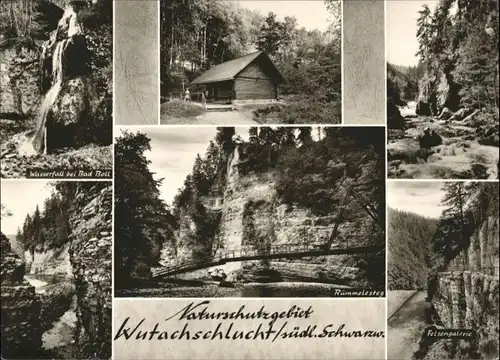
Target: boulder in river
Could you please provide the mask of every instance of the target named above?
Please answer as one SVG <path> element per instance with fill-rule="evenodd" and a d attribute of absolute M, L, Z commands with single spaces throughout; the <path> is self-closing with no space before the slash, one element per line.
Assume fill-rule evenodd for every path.
<path fill-rule="evenodd" d="M 212 279 L 213 280 L 220 281 L 224 281 L 228 276 L 224 271 L 224 270 L 220 268 L 217 268 L 210 271 L 209 270 L 209 275 Z"/>
<path fill-rule="evenodd" d="M 461 108 L 452 115 L 449 119 L 451 121 L 459 121 L 463 120 L 466 116 L 470 115 L 473 110 L 469 108 Z"/>
<path fill-rule="evenodd" d="M 445 107 L 441 112 L 440 116 L 439 114 L 439 119 L 443 120 L 447 120 L 451 118 L 453 115 L 453 113 L 449 108 Z"/>
<path fill-rule="evenodd" d="M 398 107 L 390 100 L 388 100 L 387 107 L 387 124 L 388 128 L 393 129 L 402 129 L 404 125 L 405 121 Z"/>
<path fill-rule="evenodd" d="M 423 133 L 423 134 L 418 137 L 420 147 L 425 149 L 429 149 L 432 147 L 440 145 L 443 143 L 442 138 L 442 137 L 433 130 L 426 128 Z"/>
<path fill-rule="evenodd" d="M 479 109 L 474 111 L 463 119 L 463 121 L 464 125 L 468 126 L 473 127 L 476 125 L 477 117 L 479 115 L 480 111 Z"/>
<path fill-rule="evenodd" d="M 422 100 L 419 100 L 417 103 L 416 110 L 416 114 L 418 115 L 427 116 L 431 116 L 432 114 L 430 104 Z"/>

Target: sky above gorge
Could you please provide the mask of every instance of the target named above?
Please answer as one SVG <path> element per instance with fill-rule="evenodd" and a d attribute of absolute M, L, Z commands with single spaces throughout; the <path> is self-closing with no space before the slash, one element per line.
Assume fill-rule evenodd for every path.
<path fill-rule="evenodd" d="M 439 1 L 419 0 L 388 0 L 386 3 L 386 47 L 387 61 L 392 64 L 396 65 L 413 66 L 418 65 L 418 57 L 415 55 L 418 50 L 418 42 L 416 37 L 417 27 L 418 12 L 426 3 L 432 11 L 436 6 Z"/>
<path fill-rule="evenodd" d="M 174 198 L 178 190 L 183 184 L 186 177 L 191 171 L 197 154 L 204 156 L 209 144 L 210 140 L 214 139 L 216 132 L 216 127 L 212 126 L 189 126 L 185 127 L 169 127 L 159 128 L 137 127 L 133 129 L 127 128 L 131 132 L 135 132 L 139 131 L 146 134 L 151 140 L 151 146 L 152 150 L 145 153 L 146 158 L 151 161 L 149 168 L 155 174 L 154 179 L 164 179 L 160 188 L 162 199 L 171 205 Z M 248 127 L 236 127 L 234 131 L 245 140 L 248 140 Z M 120 135 L 122 131 L 116 131 L 116 136 Z"/>
<path fill-rule="evenodd" d="M 216 133 L 216 126 L 210 126 L 159 127 L 153 128 L 146 126 L 121 128 L 133 133 L 138 132 L 145 133 L 151 140 L 151 150 L 145 153 L 146 158 L 152 163 L 149 166 L 150 171 L 154 173 L 154 179 L 164 179 L 160 187 L 161 197 L 167 204 L 171 205 L 174 198 L 178 191 L 182 186 L 187 175 L 191 173 L 197 154 L 203 157 L 209 145 L 210 140 L 214 140 Z M 235 133 L 240 136 L 242 140 L 248 141 L 249 137 L 248 133 L 249 127 L 244 125 L 243 127 L 235 127 Z M 314 130 L 311 135 L 314 141 L 319 138 Z M 117 138 L 123 131 L 114 131 Z"/>
<path fill-rule="evenodd" d="M 27 213 L 32 214 L 37 206 L 43 210 L 43 203 L 52 193 L 51 181 L 27 180 L 1 180 L 1 201 L 12 214 L 12 215 L 1 220 L 1 231 L 6 235 L 15 235 L 18 227 L 22 228 Z"/>
<path fill-rule="evenodd" d="M 278 1 L 274 0 L 235 0 L 239 5 L 240 7 L 247 8 L 251 10 L 258 10 L 261 14 L 266 15 L 270 12 L 277 14 L 277 19 L 282 21 L 287 16 L 292 17 L 294 16 L 297 20 L 299 27 L 304 27 L 308 30 L 313 30 L 317 29 L 325 32 L 328 29 L 329 21 L 328 22 L 329 15 L 327 8 L 323 0 L 282 0 Z"/>
<path fill-rule="evenodd" d="M 440 205 L 441 200 L 445 194 L 441 189 L 444 182 L 438 181 L 388 181 L 387 203 L 390 208 L 415 213 L 422 216 L 434 218 L 439 218 L 443 209 Z"/>

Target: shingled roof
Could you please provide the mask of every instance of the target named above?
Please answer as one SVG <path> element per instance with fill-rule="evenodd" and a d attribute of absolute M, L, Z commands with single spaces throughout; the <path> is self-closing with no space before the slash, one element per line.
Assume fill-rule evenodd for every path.
<path fill-rule="evenodd" d="M 258 51 L 214 66 L 191 82 L 192 85 L 200 84 L 204 84 L 224 81 L 233 80 L 242 71 L 259 57 L 265 58 L 264 61 L 269 62 L 277 76 L 279 81 L 283 81 L 282 76 L 267 55 L 262 51 Z"/>

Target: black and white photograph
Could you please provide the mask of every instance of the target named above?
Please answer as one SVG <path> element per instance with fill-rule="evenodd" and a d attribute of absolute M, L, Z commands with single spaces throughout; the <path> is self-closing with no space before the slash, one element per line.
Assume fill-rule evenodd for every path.
<path fill-rule="evenodd" d="M 387 315 L 388 319 L 387 348 L 388 360 L 418 359 L 432 360 L 445 359 L 498 359 L 499 319 L 499 182 L 421 181 L 389 181 L 387 198 L 388 208 L 388 274 Z"/>
<path fill-rule="evenodd" d="M 108 181 L 80 181 L 8 180 L 1 181 L 1 355 L 3 359 L 111 359 L 112 271 L 112 183 Z"/>
<path fill-rule="evenodd" d="M 2 2 L 0 6 L 0 53 L 1 57 L 0 98 L 0 121 L 1 161 L 0 174 L 2 178 L 54 178 L 53 171 L 58 170 L 64 172 L 57 178 L 112 178 L 112 87 L 113 12 L 111 0 L 13 0 Z"/>
<path fill-rule="evenodd" d="M 122 297 L 327 297 L 344 296 L 383 297 L 385 292 L 385 139 L 383 127 L 267 127 L 163 127 L 152 129 L 146 127 L 116 134 L 115 159 L 115 296 Z"/>
<path fill-rule="evenodd" d="M 159 125 L 159 59 L 159 21 L 153 21 L 159 17 L 159 1 L 130 0 L 124 1 L 114 1 L 114 14 L 115 18 L 114 29 L 114 111 L 114 125 Z"/>
<path fill-rule="evenodd" d="M 386 14 L 387 68 L 388 178 L 425 179 L 498 179 L 499 153 L 499 99 L 498 44 L 499 38 L 498 15 L 498 0 L 479 0 L 473 1 L 451 0 L 430 1 L 413 0 L 409 1 L 388 1 Z"/>
<path fill-rule="evenodd" d="M 341 12 L 342 0 L 303 1 L 291 0 L 264 1 L 260 0 L 160 0 L 160 64 L 161 124 L 209 124 L 213 125 L 294 124 L 341 124 Z"/>

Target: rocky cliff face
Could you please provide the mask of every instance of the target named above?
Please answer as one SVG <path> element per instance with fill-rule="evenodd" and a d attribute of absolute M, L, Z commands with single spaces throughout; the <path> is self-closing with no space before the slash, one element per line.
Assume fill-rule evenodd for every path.
<path fill-rule="evenodd" d="M 69 243 L 60 248 L 45 250 L 40 249 L 33 252 L 27 251 L 24 252 L 24 256 L 26 267 L 27 274 L 38 274 L 62 276 L 68 278 L 72 276 L 72 270 L 69 253 Z"/>
<path fill-rule="evenodd" d="M 111 281 L 112 221 L 111 217 L 112 201 L 112 189 L 110 185 L 101 190 L 92 192 L 78 191 L 76 198 L 77 207 L 70 218 L 70 224 L 72 231 L 72 237 L 69 251 L 77 297 L 77 344 L 85 356 L 89 356 L 105 360 L 111 356 L 111 316 L 112 294 Z"/>
<path fill-rule="evenodd" d="M 18 149 L 21 155 L 35 155 L 44 151 L 68 148 L 78 148 L 91 143 L 106 145 L 111 142 L 111 68 L 112 46 L 110 24 L 101 30 L 85 28 L 79 16 L 90 2 L 64 0 L 56 1 L 41 0 L 33 4 L 34 20 L 37 25 L 22 42 L 12 34 L 7 34 L 7 39 L 0 38 L 1 71 L 0 82 L 0 119 L 30 119 L 37 123 L 34 138 L 32 132 L 32 122 L 23 123 L 16 131 L 26 131 L 21 136 L 30 138 L 32 145 Z"/>
<path fill-rule="evenodd" d="M 1 239 L 1 342 L 1 352 L 2 358 L 33 358 L 41 347 L 41 330 L 39 326 L 40 304 L 35 293 L 35 288 L 28 283 L 24 278 L 24 264 L 20 258 L 12 252 L 9 241 L 5 235 L 0 233 Z"/>
<path fill-rule="evenodd" d="M 499 323 L 498 315 L 499 307 L 499 271 L 498 267 L 499 255 L 499 221 L 498 214 L 480 219 L 475 230 L 470 238 L 470 245 L 459 253 L 448 265 L 445 271 L 438 273 L 437 280 L 437 288 L 432 300 L 432 303 L 445 327 L 450 328 L 466 328 L 475 329 L 478 334 L 478 351 L 485 359 L 498 353 L 498 345 Z"/>
<path fill-rule="evenodd" d="M 309 209 L 285 204 L 278 198 L 275 188 L 277 179 L 274 172 L 242 174 L 240 170 L 239 150 L 237 148 L 229 160 L 225 190 L 221 198 L 221 206 L 212 212 L 219 213 L 218 228 L 213 238 L 207 246 L 206 253 L 211 250 L 215 257 L 231 250 L 244 248 L 254 251 L 263 251 L 267 248 L 281 245 L 318 247 L 325 244 L 333 230 L 335 217 L 333 215 L 323 216 L 313 214 Z M 229 275 L 228 280 L 259 281 L 263 269 L 270 273 L 278 274 L 280 279 L 290 281 L 325 281 L 352 286 L 370 286 L 367 280 L 367 261 L 351 256 L 335 256 L 324 256 L 294 260 L 284 259 L 268 262 L 256 261 L 232 262 L 219 266 Z M 192 259 L 192 249 L 183 240 L 197 225 L 191 219 L 183 220 L 175 250 L 169 246 L 163 255 L 175 260 Z M 331 248 L 366 244 L 367 239 L 357 236 L 356 226 L 366 225 L 370 222 L 367 215 L 367 224 L 342 223 L 338 230 L 338 235 Z"/>
<path fill-rule="evenodd" d="M 444 70 L 436 65 L 435 68 L 434 73 L 425 75 L 419 82 L 419 90 L 417 110 L 417 114 L 422 115 L 439 115 L 442 110 L 446 107 L 453 111 L 457 111 L 460 104 L 460 98 L 459 94 L 460 86 L 454 82 L 450 69 L 446 69 Z"/>
<path fill-rule="evenodd" d="M 20 45 L 16 46 L 3 47 L 0 51 L 1 62 L 0 67 L 0 113 L 1 117 L 21 118 L 36 114 L 40 105 L 40 76 L 39 51 L 34 46 Z"/>

